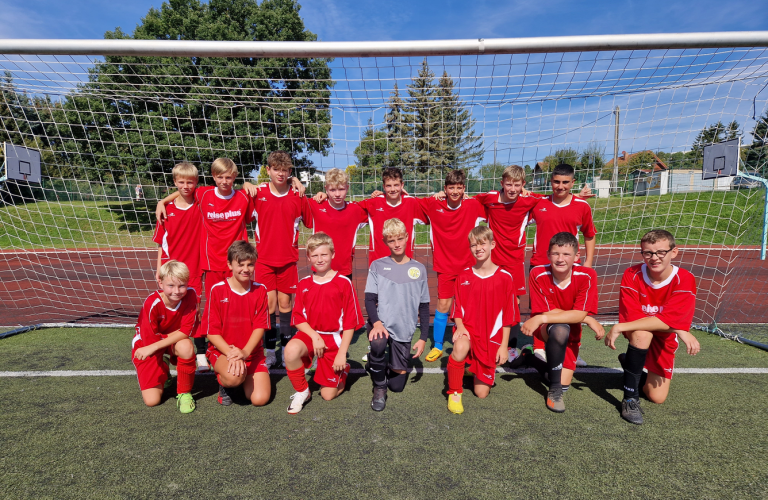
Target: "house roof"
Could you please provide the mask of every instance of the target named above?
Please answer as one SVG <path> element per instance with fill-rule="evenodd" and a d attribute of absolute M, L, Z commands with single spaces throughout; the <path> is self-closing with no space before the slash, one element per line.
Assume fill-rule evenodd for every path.
<path fill-rule="evenodd" d="M 626 166 L 630 160 L 638 155 L 646 153 L 651 153 L 654 159 L 653 172 L 668 170 L 668 166 L 651 150 L 646 150 L 635 153 L 627 154 L 626 151 L 622 151 L 622 155 L 618 159 L 618 167 Z M 605 164 L 605 168 L 613 167 L 614 159 L 611 159 Z M 650 170 L 648 169 L 637 168 L 644 172 L 650 172 Z"/>

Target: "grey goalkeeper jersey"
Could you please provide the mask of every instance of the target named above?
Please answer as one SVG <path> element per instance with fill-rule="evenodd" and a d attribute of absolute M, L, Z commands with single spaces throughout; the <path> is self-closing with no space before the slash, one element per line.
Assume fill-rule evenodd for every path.
<path fill-rule="evenodd" d="M 381 321 L 393 339 L 399 342 L 411 342 L 415 329 L 416 331 L 420 303 L 430 303 L 426 267 L 413 259 L 404 264 L 398 264 L 389 256 L 376 260 L 370 265 L 365 292 L 378 294 L 378 303 L 377 312 Z"/>

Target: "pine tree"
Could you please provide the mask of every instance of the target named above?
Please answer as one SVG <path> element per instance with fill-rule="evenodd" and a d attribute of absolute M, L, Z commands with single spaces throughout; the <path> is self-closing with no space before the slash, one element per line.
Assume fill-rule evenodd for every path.
<path fill-rule="evenodd" d="M 412 116 L 414 150 L 412 160 L 404 164 L 413 167 L 420 171 L 425 172 L 431 167 L 439 166 L 441 149 L 443 143 L 440 136 L 440 122 L 441 114 L 438 90 L 434 81 L 434 74 L 429 68 L 425 58 L 418 74 L 408 86 L 407 110 Z"/>
<path fill-rule="evenodd" d="M 440 145 L 439 150 L 442 154 L 440 165 L 455 168 L 464 168 L 480 162 L 484 155 L 482 134 L 475 136 L 474 127 L 476 120 L 472 119 L 470 111 L 455 90 L 455 85 L 453 80 L 445 71 L 438 83 L 438 92 L 440 99 L 441 118 L 440 123 Z"/>
<path fill-rule="evenodd" d="M 388 111 L 385 117 L 385 129 L 388 149 L 384 163 L 387 167 L 397 167 L 406 164 L 411 164 L 413 160 L 413 135 L 412 116 L 406 112 L 406 104 L 402 99 L 396 82 L 388 103 Z"/>

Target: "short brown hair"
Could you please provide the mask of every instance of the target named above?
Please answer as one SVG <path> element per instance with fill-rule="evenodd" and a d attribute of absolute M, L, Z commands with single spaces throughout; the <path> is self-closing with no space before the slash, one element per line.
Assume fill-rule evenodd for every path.
<path fill-rule="evenodd" d="M 349 178 L 348 174 L 344 171 L 337 168 L 333 168 L 325 174 L 325 187 L 334 186 L 349 186 Z"/>
<path fill-rule="evenodd" d="M 555 246 L 571 246 L 575 252 L 579 252 L 579 243 L 577 237 L 570 233 L 566 232 L 560 232 L 552 237 L 549 243 L 548 250 L 550 250 Z"/>
<path fill-rule="evenodd" d="M 227 254 L 227 259 L 229 263 L 236 262 L 240 263 L 246 260 L 256 261 L 258 255 L 256 249 L 248 242 L 243 240 L 239 240 L 232 243 L 229 248 Z"/>
<path fill-rule="evenodd" d="M 401 169 L 396 167 L 388 167 L 383 170 L 382 175 L 382 182 L 386 182 L 387 179 L 394 180 L 399 180 L 402 184 L 403 180 L 403 174 Z"/>
<path fill-rule="evenodd" d="M 289 154 L 283 151 L 277 151 L 273 152 L 269 154 L 267 161 L 268 167 L 272 169 L 282 170 L 286 170 L 290 171 L 293 167 L 292 160 Z"/>
<path fill-rule="evenodd" d="M 233 173 L 236 177 L 238 174 L 238 169 L 235 163 L 231 159 L 227 158 L 216 158 L 211 165 L 211 175 L 215 176 L 226 173 Z"/>
<path fill-rule="evenodd" d="M 444 186 L 454 185 L 466 185 L 466 176 L 464 171 L 460 169 L 450 171 L 446 176 Z"/>
<path fill-rule="evenodd" d="M 199 174 L 198 170 L 196 166 L 188 162 L 182 162 L 177 164 L 176 164 L 172 170 L 172 173 L 174 181 L 180 177 L 198 179 Z"/>
<path fill-rule="evenodd" d="M 669 232 L 665 230 L 657 229 L 646 232 L 641 239 L 641 246 L 643 243 L 652 244 L 664 240 L 668 240 L 671 249 L 675 248 L 676 245 L 674 236 Z"/>
<path fill-rule="evenodd" d="M 309 254 L 314 251 L 318 248 L 323 245 L 328 246 L 331 252 L 335 252 L 333 240 L 330 236 L 323 232 L 318 232 L 309 237 L 306 243 L 306 253 Z"/>
<path fill-rule="evenodd" d="M 525 181 L 525 172 L 524 168 L 518 165 L 510 165 L 503 170 L 502 177 L 502 181 Z"/>
<path fill-rule="evenodd" d="M 473 239 L 479 243 L 487 242 L 494 242 L 493 231 L 489 227 L 485 226 L 476 226 L 469 232 L 468 239 L 471 243 Z"/>
<path fill-rule="evenodd" d="M 384 222 L 382 232 L 383 238 L 386 239 L 390 237 L 395 237 L 401 235 L 408 236 L 406 226 L 400 219 L 396 218 L 392 218 Z"/>
<path fill-rule="evenodd" d="M 182 262 L 175 260 L 169 260 L 159 268 L 158 277 L 162 280 L 166 277 L 175 278 L 182 282 L 189 282 L 190 272 L 187 266 Z"/>

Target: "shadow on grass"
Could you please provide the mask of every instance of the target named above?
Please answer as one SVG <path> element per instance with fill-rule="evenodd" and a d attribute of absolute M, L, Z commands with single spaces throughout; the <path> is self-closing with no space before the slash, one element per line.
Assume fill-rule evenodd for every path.
<path fill-rule="evenodd" d="M 607 391 L 617 389 L 622 389 L 623 381 L 621 373 L 613 374 L 580 373 L 576 370 L 573 377 L 570 390 L 582 390 L 587 389 L 608 403 L 620 410 L 622 401 Z"/>
<path fill-rule="evenodd" d="M 154 208 L 150 209 L 146 200 L 129 200 L 120 202 L 110 202 L 102 207 L 105 208 L 116 217 L 118 221 L 124 223 L 117 229 L 135 233 L 152 231 L 155 226 Z"/>

